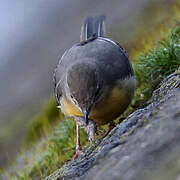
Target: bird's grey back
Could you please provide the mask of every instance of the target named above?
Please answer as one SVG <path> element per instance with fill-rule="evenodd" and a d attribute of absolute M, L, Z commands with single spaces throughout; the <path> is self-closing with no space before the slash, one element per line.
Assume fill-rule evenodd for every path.
<path fill-rule="evenodd" d="M 129 76 L 133 76 L 133 71 L 126 52 L 120 45 L 116 43 L 109 39 L 103 37 L 105 32 L 104 25 L 104 16 L 96 17 L 94 18 L 88 17 L 82 25 L 81 36 L 81 42 L 75 45 L 64 53 L 64 54 L 60 60 L 54 74 L 54 79 L 56 90 L 58 90 L 59 96 L 61 91 L 63 91 L 63 84 L 66 78 L 67 73 L 70 68 L 74 65 L 79 64 L 84 64 L 84 66 L 91 64 L 94 68 L 95 67 L 105 84 L 112 85 L 118 80 L 128 78 Z"/>
<path fill-rule="evenodd" d="M 70 67 L 74 64 L 82 62 L 83 63 L 88 63 L 93 64 L 97 67 L 104 77 L 105 81 L 106 79 L 108 84 L 115 80 L 120 79 L 126 78 L 129 75 L 133 75 L 133 72 L 127 55 L 125 51 L 118 45 L 104 38 L 98 38 L 94 40 L 83 45 L 79 44 L 75 45 L 64 54 L 60 61 L 56 71 L 57 80 L 58 81 L 62 78 L 63 78 L 69 67 Z"/>

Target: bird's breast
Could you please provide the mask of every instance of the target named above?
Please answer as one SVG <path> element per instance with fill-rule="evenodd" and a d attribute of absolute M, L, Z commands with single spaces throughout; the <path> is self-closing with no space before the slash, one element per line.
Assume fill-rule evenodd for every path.
<path fill-rule="evenodd" d="M 83 116 L 83 114 L 77 106 L 69 101 L 67 98 L 63 98 L 61 101 L 61 109 L 63 113 L 67 116 L 73 116 L 71 117 L 76 116 Z"/>
<path fill-rule="evenodd" d="M 129 79 L 131 80 L 126 80 L 125 83 L 121 83 L 122 87 L 119 86 L 119 84 L 114 85 L 114 87 L 110 89 L 106 95 L 101 98 L 91 110 L 89 117 L 90 119 L 94 120 L 97 124 L 102 125 L 106 124 L 111 121 L 118 117 L 123 113 L 130 103 L 133 97 L 135 88 L 135 80 L 133 79 Z M 69 101 L 70 100 L 64 99 L 62 103 L 62 111 L 68 116 L 83 116 L 83 114 L 77 106 Z"/>

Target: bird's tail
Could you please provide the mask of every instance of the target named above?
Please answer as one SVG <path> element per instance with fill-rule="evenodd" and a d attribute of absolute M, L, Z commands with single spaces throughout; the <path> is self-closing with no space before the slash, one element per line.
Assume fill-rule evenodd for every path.
<path fill-rule="evenodd" d="M 86 41 L 89 38 L 93 36 L 102 37 L 104 37 L 105 33 L 105 25 L 104 20 L 105 22 L 105 16 L 101 15 L 103 16 L 90 17 L 92 16 L 86 18 L 82 25 L 81 30 L 80 39 L 81 43 L 82 41 Z"/>

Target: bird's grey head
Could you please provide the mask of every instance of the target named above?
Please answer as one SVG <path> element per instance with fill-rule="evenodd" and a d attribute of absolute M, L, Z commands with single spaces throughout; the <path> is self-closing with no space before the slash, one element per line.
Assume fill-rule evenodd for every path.
<path fill-rule="evenodd" d="M 92 107 L 98 99 L 102 87 L 101 82 L 100 75 L 97 67 L 93 64 L 86 63 L 84 62 L 80 62 L 82 63 L 77 63 L 73 65 L 68 69 L 66 79 L 67 85 L 66 83 L 67 92 L 69 92 L 68 97 L 71 101 L 73 103 L 80 108 L 80 109 L 85 116 L 86 124 L 88 120 L 88 116 Z"/>

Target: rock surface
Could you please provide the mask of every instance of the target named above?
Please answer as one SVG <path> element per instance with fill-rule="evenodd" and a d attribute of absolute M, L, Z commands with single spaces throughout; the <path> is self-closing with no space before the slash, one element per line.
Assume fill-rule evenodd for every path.
<path fill-rule="evenodd" d="M 71 161 L 46 178 L 46 180 L 98 180 L 150 180 L 180 180 L 180 99 L 180 69 L 168 77 L 162 82 L 157 90 L 153 93 L 152 97 L 146 106 L 136 111 L 120 124 L 116 126 L 106 138 L 99 140 L 86 150 L 85 154 L 75 161 Z"/>

